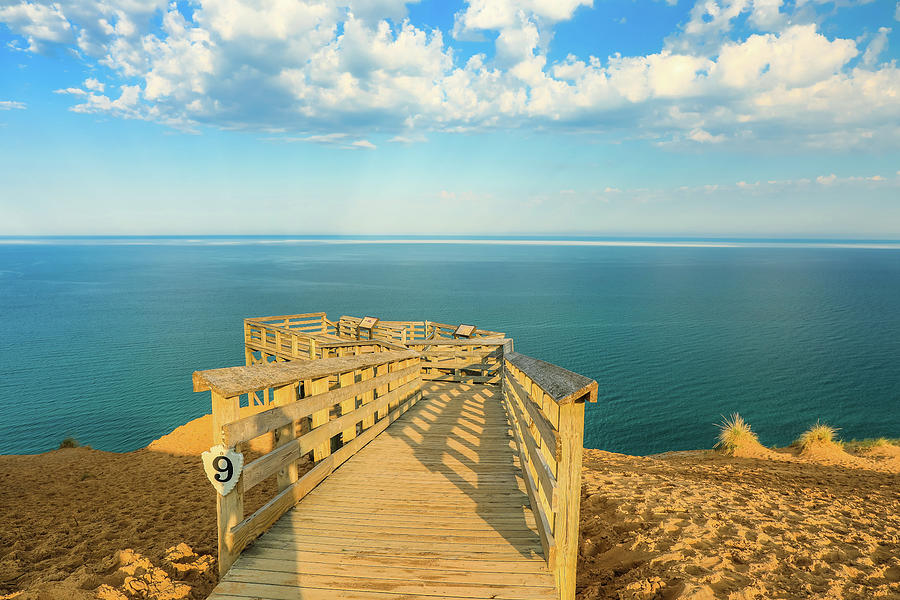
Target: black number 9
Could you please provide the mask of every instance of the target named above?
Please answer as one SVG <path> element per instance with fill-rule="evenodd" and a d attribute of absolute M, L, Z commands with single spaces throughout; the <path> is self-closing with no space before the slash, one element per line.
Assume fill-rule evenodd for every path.
<path fill-rule="evenodd" d="M 223 482 L 227 482 L 232 478 L 233 472 L 233 466 L 231 460 L 224 456 L 218 456 L 213 461 L 213 467 L 218 472 L 214 477 L 216 481 Z M 224 476 L 220 475 L 224 473 Z"/>

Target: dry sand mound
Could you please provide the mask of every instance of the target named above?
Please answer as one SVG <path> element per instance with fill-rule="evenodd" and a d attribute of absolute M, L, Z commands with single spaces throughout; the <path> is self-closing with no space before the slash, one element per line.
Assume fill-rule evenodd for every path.
<path fill-rule="evenodd" d="M 204 475 L 199 457 L 175 455 L 146 449 L 122 454 L 75 448 L 28 456 L 0 456 L 0 600 L 11 597 L 21 600 L 79 600 L 96 597 L 101 591 L 107 600 L 196 600 L 206 597 L 216 582 L 216 530 L 215 493 Z M 274 483 L 268 481 L 247 493 L 245 508 L 250 512 L 274 495 Z M 176 447 L 165 440 L 157 447 Z"/>
<path fill-rule="evenodd" d="M 198 456 L 213 445 L 212 424 L 212 415 L 205 415 L 178 427 L 168 434 L 150 443 L 146 449 L 178 455 L 187 455 Z M 270 434 L 250 441 L 250 450 L 259 453 L 265 453 L 272 450 L 272 438 Z M 271 407 L 267 406 L 249 406 L 240 408 L 240 416 L 244 417 L 254 414 Z"/>
<path fill-rule="evenodd" d="M 582 525 L 578 572 L 579 599 L 740 599 L 763 598 L 900 599 L 900 479 L 896 472 L 879 472 L 866 468 L 821 464 L 818 457 L 807 459 L 786 455 L 778 461 L 729 457 L 713 452 L 675 453 L 653 457 L 633 457 L 586 449 L 582 509 Z"/>

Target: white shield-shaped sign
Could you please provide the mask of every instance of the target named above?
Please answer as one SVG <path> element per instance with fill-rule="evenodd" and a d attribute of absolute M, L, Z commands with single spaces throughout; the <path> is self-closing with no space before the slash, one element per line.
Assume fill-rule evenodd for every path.
<path fill-rule="evenodd" d="M 202 460 L 205 471 L 210 481 L 220 495 L 225 496 L 233 489 L 240 477 L 244 461 L 243 455 L 230 448 L 226 448 L 222 445 L 217 445 L 202 453 Z"/>

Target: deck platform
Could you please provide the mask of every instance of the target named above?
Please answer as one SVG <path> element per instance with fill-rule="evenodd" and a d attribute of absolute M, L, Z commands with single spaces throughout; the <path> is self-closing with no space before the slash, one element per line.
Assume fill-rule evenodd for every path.
<path fill-rule="evenodd" d="M 535 599 L 559 598 L 556 583 L 544 556 L 509 419 L 498 386 L 427 381 L 422 384 L 423 398 L 310 492 L 240 555 L 209 598 L 216 600 L 239 598 L 268 599 L 333 599 L 398 600 L 402 598 Z"/>

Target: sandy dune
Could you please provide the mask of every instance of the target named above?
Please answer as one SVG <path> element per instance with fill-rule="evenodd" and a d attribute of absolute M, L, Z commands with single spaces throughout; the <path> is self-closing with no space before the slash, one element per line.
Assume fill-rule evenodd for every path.
<path fill-rule="evenodd" d="M 654 457 L 633 457 L 592 450 L 585 450 L 581 542 L 578 578 L 580 599 L 750 599 L 755 598 L 900 599 L 900 477 L 897 473 L 897 447 L 884 447 L 862 457 L 828 451 L 799 454 L 789 451 L 767 451 L 767 458 L 729 457 L 706 451 L 671 453 Z"/>
<path fill-rule="evenodd" d="M 754 450 L 759 457 L 729 457 L 706 451 L 674 453 L 652 457 L 635 457 L 585 450 L 578 598 L 642 599 L 781 598 L 900 599 L 900 448 L 881 445 L 861 457 L 831 450 L 799 454 L 792 451 Z M 200 600 L 216 585 L 216 538 L 214 494 L 195 455 L 211 445 L 208 416 L 180 428 L 143 450 L 120 454 L 77 448 L 30 456 L 0 456 L 0 600 Z M 271 480 L 251 490 L 245 508 L 251 512 L 275 492 Z M 265 450 L 264 439 L 254 449 Z"/>
<path fill-rule="evenodd" d="M 39 455 L 0 456 L 0 600 L 82 600 L 98 598 L 105 600 L 198 600 L 206 597 L 217 581 L 215 492 L 203 473 L 199 453 L 211 446 L 211 417 L 207 415 L 188 423 L 144 449 L 128 453 L 110 453 L 85 448 L 63 449 Z M 274 482 L 268 480 L 246 494 L 245 509 L 252 512 L 274 494 Z M 247 454 L 251 459 L 271 443 L 259 438 Z"/>

